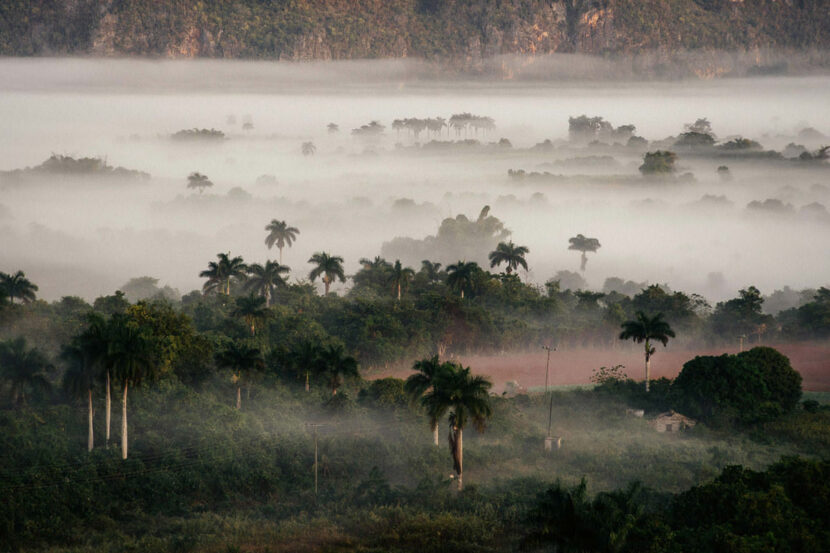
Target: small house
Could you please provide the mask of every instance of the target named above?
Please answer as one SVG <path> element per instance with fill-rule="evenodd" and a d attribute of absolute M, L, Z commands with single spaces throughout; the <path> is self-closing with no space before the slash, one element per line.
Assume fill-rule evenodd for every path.
<path fill-rule="evenodd" d="M 657 415 L 650 423 L 657 432 L 679 432 L 695 426 L 696 422 L 692 419 L 674 411 L 669 411 Z"/>

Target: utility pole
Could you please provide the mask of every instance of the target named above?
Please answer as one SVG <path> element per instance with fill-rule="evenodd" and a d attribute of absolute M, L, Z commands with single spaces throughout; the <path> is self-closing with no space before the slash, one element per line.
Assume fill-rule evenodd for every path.
<path fill-rule="evenodd" d="M 314 443 L 314 492 L 316 497 L 318 491 L 318 438 L 317 430 L 318 428 L 327 425 L 320 423 L 306 423 L 306 427 L 310 427 L 313 429 Z"/>
<path fill-rule="evenodd" d="M 552 348 L 549 346 L 543 346 L 541 347 L 547 351 L 546 368 L 545 389 L 549 402 L 549 417 L 547 430 L 547 434 L 545 440 L 545 451 L 550 451 L 552 447 L 551 427 L 552 423 L 552 394 L 549 388 L 549 364 L 551 351 L 556 351 L 556 347 Z"/>

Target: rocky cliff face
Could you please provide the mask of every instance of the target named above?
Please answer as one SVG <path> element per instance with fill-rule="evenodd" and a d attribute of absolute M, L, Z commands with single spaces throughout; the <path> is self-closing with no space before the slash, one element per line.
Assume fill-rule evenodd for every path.
<path fill-rule="evenodd" d="M 467 69 L 481 67 L 486 59 L 508 54 L 533 55 L 561 52 L 600 54 L 709 50 L 758 51 L 764 48 L 805 49 L 830 49 L 830 2 L 823 0 L 566 0 L 293 0 L 220 2 L 215 0 L 5 0 L 0 7 L 0 55 L 52 55 L 143 56 L 173 58 L 240 58 L 298 60 L 419 57 Z"/>

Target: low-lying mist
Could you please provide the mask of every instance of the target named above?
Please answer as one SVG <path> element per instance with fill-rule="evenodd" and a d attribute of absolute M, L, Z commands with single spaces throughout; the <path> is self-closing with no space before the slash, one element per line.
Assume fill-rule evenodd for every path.
<path fill-rule="evenodd" d="M 830 233 L 830 173 L 826 162 L 798 162 L 797 151 L 811 152 L 830 142 L 830 78 L 824 76 L 640 83 L 628 81 L 447 81 L 414 63 L 369 62 L 299 66 L 238 62 L 159 62 L 67 60 L 1 60 L 0 65 L 0 172 L 36 167 L 53 155 L 101 158 L 108 166 L 149 173 L 149 178 L 116 170 L 78 174 L 37 170 L 0 174 L 0 271 L 24 270 L 46 300 L 74 294 L 90 299 L 113 291 L 134 276 L 150 275 L 184 293 L 202 286 L 198 274 L 217 253 L 230 251 L 254 263 L 279 256 L 264 245 L 266 223 L 276 218 L 301 229 L 297 242 L 282 255 L 294 278 L 307 278 L 311 253 L 324 251 L 345 257 L 346 272 L 355 273 L 361 259 L 380 255 L 397 236 L 420 240 L 437 233 L 443 219 L 463 214 L 473 221 L 486 204 L 510 232 L 510 239 L 529 248 L 529 271 L 520 277 L 541 285 L 560 270 L 578 271 L 580 253 L 568 250 L 568 238 L 580 233 L 599 239 L 602 248 L 590 256 L 584 276 L 590 288 L 600 289 L 607 277 L 662 283 L 715 300 L 732 297 L 737 289 L 754 283 L 766 294 L 785 286 L 814 288 L 830 282 L 830 260 L 825 253 Z M 706 155 L 678 150 L 677 178 L 659 180 L 644 178 L 638 170 L 646 150 L 667 149 L 688 123 L 707 117 L 719 143 L 739 136 L 758 141 L 765 151 L 804 147 L 784 157 Z M 651 142 L 644 148 L 608 140 L 589 143 L 568 142 L 568 118 L 583 115 L 603 117 L 614 126 L 635 125 L 635 134 Z M 493 118 L 495 130 L 453 129 L 419 133 L 393 128 L 394 119 L 449 117 L 464 112 Z M 172 139 L 173 134 L 185 129 L 217 129 L 224 138 Z M 192 172 L 206 174 L 214 185 L 201 192 L 186 187 Z M 351 132 L 374 120 L 385 127 L 381 135 Z M 419 252 L 397 251 L 404 263 L 420 264 Z M 487 250 L 470 259 L 485 263 Z M 728 165 L 728 178 L 717 168 Z M 351 284 L 333 286 L 340 293 Z M 366 85 L 354 75 L 369 76 Z"/>

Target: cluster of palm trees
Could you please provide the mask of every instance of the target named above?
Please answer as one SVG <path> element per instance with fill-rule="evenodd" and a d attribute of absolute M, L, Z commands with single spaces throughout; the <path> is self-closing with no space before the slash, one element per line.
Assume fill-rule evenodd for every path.
<path fill-rule="evenodd" d="M 126 315 L 116 313 L 108 321 L 96 314 L 90 314 L 87 329 L 62 349 L 61 357 L 67 364 L 63 382 L 65 390 L 76 397 L 84 398 L 88 404 L 88 450 L 92 450 L 94 446 L 93 415 L 93 391 L 103 385 L 106 399 L 106 441 L 109 442 L 111 429 L 111 385 L 114 380 L 122 387 L 122 418 L 121 441 L 122 458 L 126 460 L 128 453 L 127 400 L 129 386 L 137 387 L 147 380 L 157 378 L 160 365 L 157 347 L 148 329 L 137 324 Z"/>
<path fill-rule="evenodd" d="M 401 130 L 405 130 L 413 135 L 416 140 L 419 138 L 421 132 L 426 130 L 429 135 L 433 133 L 439 135 L 446 126 L 447 128 L 447 123 L 445 119 L 440 117 L 434 118 L 413 118 L 395 119 L 392 123 L 392 127 L 399 135 Z"/>
<path fill-rule="evenodd" d="M 438 446 L 438 424 L 447 416 L 449 427 L 448 442 L 458 480 L 458 490 L 463 489 L 463 429 L 471 422 L 479 431 L 483 431 L 487 420 L 492 416 L 489 394 L 492 384 L 486 377 L 473 375 L 470 369 L 453 362 L 440 362 L 438 355 L 415 362 L 413 368 L 416 372 L 406 379 L 404 388 L 413 403 L 418 403 L 426 412 L 430 427 L 433 431 L 435 445 Z"/>
<path fill-rule="evenodd" d="M 449 127 L 455 130 L 457 137 L 463 131 L 466 138 L 468 129 L 472 129 L 477 136 L 479 129 L 485 132 L 493 130 L 496 128 L 494 120 L 490 117 L 474 115 L 470 113 L 465 112 L 458 114 L 453 114 L 450 118 L 448 123 Z"/>

